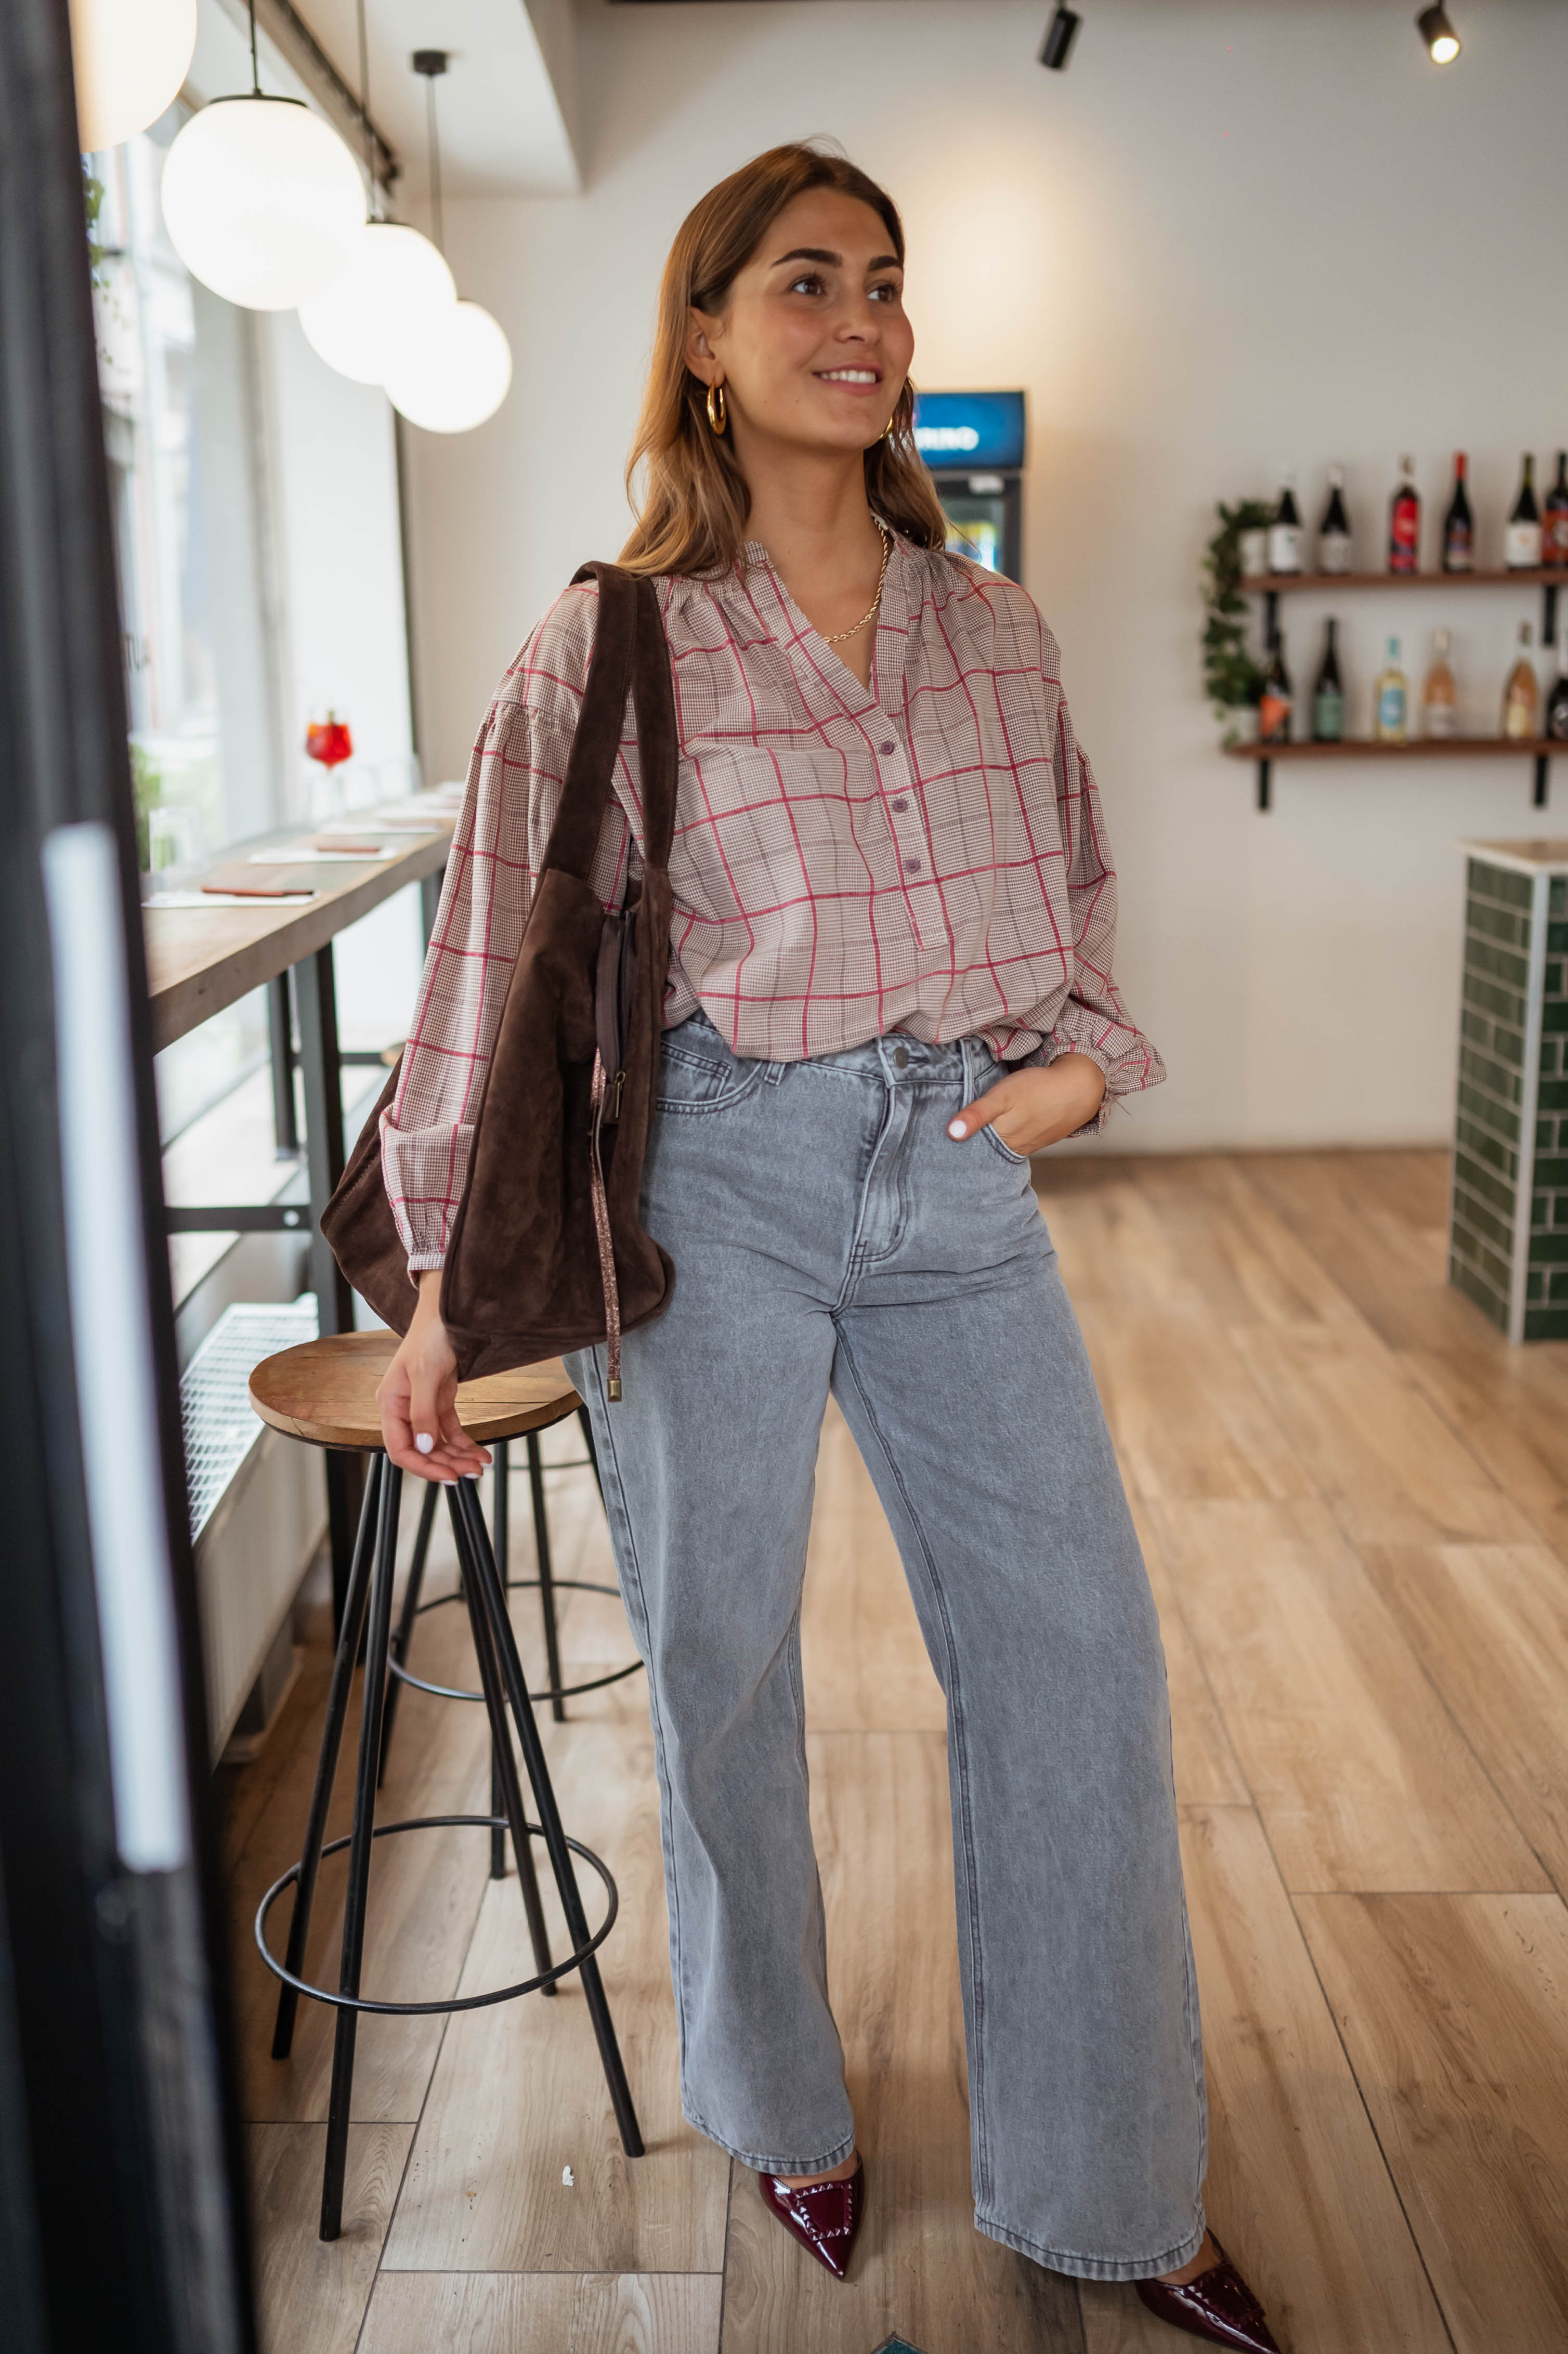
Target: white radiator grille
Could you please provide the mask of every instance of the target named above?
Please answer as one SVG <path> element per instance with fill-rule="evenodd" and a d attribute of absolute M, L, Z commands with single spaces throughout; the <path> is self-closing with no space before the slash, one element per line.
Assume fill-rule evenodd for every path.
<path fill-rule="evenodd" d="M 265 1357 L 317 1338 L 317 1305 L 313 1295 L 305 1295 L 293 1303 L 230 1305 L 194 1355 L 180 1383 L 192 1539 L 198 1537 L 265 1428 L 250 1404 L 248 1386 L 250 1373 Z"/>

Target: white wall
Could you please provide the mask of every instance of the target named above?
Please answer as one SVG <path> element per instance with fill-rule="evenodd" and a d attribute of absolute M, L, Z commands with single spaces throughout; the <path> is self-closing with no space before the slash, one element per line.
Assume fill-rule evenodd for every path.
<path fill-rule="evenodd" d="M 355 806 L 406 793 L 415 783 L 393 411 L 380 388 L 355 384 L 327 366 L 309 346 L 293 312 L 267 321 L 268 446 L 274 471 L 270 504 L 275 534 L 274 573 L 281 597 L 284 763 L 282 799 L 286 820 L 325 815 L 324 790 Z M 404 1034 L 423 958 L 417 888 L 409 888 L 339 938 L 334 951 L 340 1026 L 345 1045 L 381 1045 Z M 349 721 L 355 752 L 328 786 L 303 751 L 308 719 L 328 706 Z"/>
<path fill-rule="evenodd" d="M 1526 761 L 1279 768 L 1274 813 L 1254 814 L 1252 770 L 1222 758 L 1199 683 L 1199 563 L 1216 497 L 1268 493 L 1284 461 L 1297 464 L 1315 519 L 1326 463 L 1344 460 L 1364 557 L 1375 561 L 1399 452 L 1414 451 L 1432 523 L 1456 445 L 1470 450 L 1484 561 L 1499 561 L 1500 515 L 1523 450 L 1568 444 L 1568 313 L 1558 297 L 1568 9 L 1554 0 L 1454 0 L 1466 51 L 1446 74 L 1428 66 L 1402 0 L 1093 0 L 1065 75 L 1034 65 L 1046 0 L 819 0 L 819 4 L 613 7 L 588 0 L 581 93 L 588 187 L 580 198 L 449 205 L 448 243 L 463 291 L 495 310 L 514 342 L 515 389 L 491 425 L 454 440 L 410 437 L 418 702 L 429 773 L 457 774 L 498 674 L 533 620 L 585 557 L 613 555 L 626 529 L 620 482 L 663 252 L 684 209 L 745 156 L 784 137 L 830 133 L 890 188 L 906 214 L 916 377 L 933 387 L 1022 384 L 1031 402 L 1026 580 L 1063 642 L 1067 688 L 1103 789 L 1124 886 L 1120 979 L 1172 1078 L 1112 1129 L 1120 1149 L 1438 1140 L 1450 1125 L 1463 837 L 1532 832 Z M 1387 629 L 1402 629 L 1417 672 L 1435 622 L 1449 621 L 1472 724 L 1490 726 L 1517 622 L 1540 614 L 1532 593 L 1478 590 L 1340 599 L 1355 727 Z M 1298 686 L 1310 686 L 1322 608 L 1286 612 Z"/>

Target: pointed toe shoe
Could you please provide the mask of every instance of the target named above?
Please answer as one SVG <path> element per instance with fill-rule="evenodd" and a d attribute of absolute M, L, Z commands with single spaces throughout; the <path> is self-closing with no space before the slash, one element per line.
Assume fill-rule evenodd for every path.
<path fill-rule="evenodd" d="M 864 2208 L 864 2163 L 858 2160 L 853 2174 L 844 2179 L 798 2188 L 765 2173 L 758 2178 L 763 2202 L 787 2229 L 834 2277 L 844 2279 Z"/>
<path fill-rule="evenodd" d="M 1207 2342 L 1235 2350 L 1235 2354 L 1280 2354 L 1261 2305 L 1214 2240 L 1221 2261 L 1185 2284 L 1178 2285 L 1151 2278 L 1135 2283 L 1139 2298 L 1148 2308 L 1173 2327 Z"/>

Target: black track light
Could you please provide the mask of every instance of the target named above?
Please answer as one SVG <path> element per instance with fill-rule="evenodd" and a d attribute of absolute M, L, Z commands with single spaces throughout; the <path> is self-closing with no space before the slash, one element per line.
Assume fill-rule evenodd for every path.
<path fill-rule="evenodd" d="M 1450 62 L 1460 53 L 1461 44 L 1444 7 L 1439 4 L 1423 7 L 1414 20 L 1433 62 L 1442 65 Z"/>
<path fill-rule="evenodd" d="M 1065 5 L 1058 5 L 1047 28 L 1039 55 L 1039 62 L 1044 67 L 1059 70 L 1065 68 L 1081 20 L 1078 15 Z"/>

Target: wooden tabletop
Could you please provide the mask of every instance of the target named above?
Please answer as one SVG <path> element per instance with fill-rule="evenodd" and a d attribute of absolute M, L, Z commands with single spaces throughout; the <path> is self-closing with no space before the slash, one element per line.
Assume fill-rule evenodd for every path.
<path fill-rule="evenodd" d="M 369 1450 L 381 1447 L 381 1426 L 374 1394 L 399 1343 L 397 1333 L 382 1330 L 324 1337 L 272 1355 L 256 1367 L 249 1381 L 251 1402 L 260 1419 L 287 1434 L 317 1445 Z M 469 1436 L 484 1444 L 551 1425 L 576 1411 L 580 1402 L 558 1358 L 460 1384 L 456 1401 L 459 1418 Z"/>
<path fill-rule="evenodd" d="M 440 870 L 446 863 L 456 814 L 448 808 L 430 811 L 429 832 L 396 837 L 399 844 L 393 857 L 314 864 L 308 870 L 315 888 L 310 899 L 257 902 L 254 907 L 144 908 L 143 920 L 154 1049 L 162 1049 L 328 942 L 403 888 Z M 269 843 L 293 843 L 312 833 L 311 827 L 297 825 L 231 847 L 214 868 L 231 866 Z M 375 812 L 366 811 L 366 824 L 373 826 Z"/>

